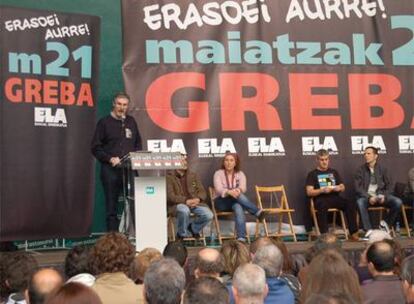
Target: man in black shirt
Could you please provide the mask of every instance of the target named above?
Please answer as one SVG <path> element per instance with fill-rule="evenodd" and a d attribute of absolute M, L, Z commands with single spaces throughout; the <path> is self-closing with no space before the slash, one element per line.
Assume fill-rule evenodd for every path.
<path fill-rule="evenodd" d="M 329 167 L 329 154 L 327 150 L 322 149 L 317 152 L 317 160 L 318 166 L 308 174 L 306 181 L 306 193 L 308 197 L 313 198 L 316 210 L 318 211 L 318 219 L 320 232 L 325 234 L 328 230 L 328 208 L 336 208 L 344 211 L 346 217 L 348 222 L 348 227 L 351 235 L 350 240 L 359 240 L 358 232 L 356 224 L 356 206 L 355 202 L 346 200 L 346 199 L 340 196 L 340 192 L 345 191 L 345 187 L 339 174 L 337 171 Z"/>
<path fill-rule="evenodd" d="M 130 100 L 129 96 L 124 93 L 118 93 L 114 98 L 113 103 L 113 107 L 110 115 L 106 116 L 99 120 L 95 132 L 92 143 L 92 153 L 98 159 L 101 164 L 101 180 L 104 188 L 106 208 L 106 222 L 108 231 L 118 231 L 119 223 L 116 208 L 119 196 L 123 187 L 123 169 L 119 167 L 122 157 L 133 151 L 141 150 L 141 140 L 137 125 L 133 117 L 126 115 Z"/>

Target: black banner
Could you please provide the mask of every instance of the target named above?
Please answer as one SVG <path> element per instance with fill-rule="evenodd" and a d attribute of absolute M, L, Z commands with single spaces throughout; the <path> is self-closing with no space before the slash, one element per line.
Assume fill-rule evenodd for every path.
<path fill-rule="evenodd" d="M 0 110 L 1 122 L 0 139 L 1 181 L 0 188 L 1 208 L 0 236 L 2 240 L 41 239 L 55 237 L 78 237 L 88 235 L 92 224 L 94 192 L 94 163 L 90 151 L 90 145 L 95 123 L 98 83 L 97 79 L 98 69 L 100 26 L 99 17 L 50 11 L 33 10 L 9 7 L 1 7 L 1 99 Z"/>
<path fill-rule="evenodd" d="M 338 169 L 346 183 L 348 196 L 353 198 L 352 179 L 356 168 L 364 162 L 362 155 L 364 147 L 371 144 L 380 148 L 381 160 L 389 169 L 394 180 L 406 182 L 408 169 L 414 165 L 414 96 L 413 92 L 414 74 L 414 5 L 412 1 L 398 0 L 348 1 L 260 0 L 225 1 L 123 0 L 124 63 L 123 70 L 127 92 L 132 95 L 134 106 L 132 112 L 141 128 L 145 148 L 154 151 L 176 151 L 187 152 L 194 169 L 202 175 L 206 186 L 212 184 L 212 176 L 226 150 L 240 153 L 242 161 L 242 169 L 247 175 L 250 198 L 254 198 L 253 185 L 286 185 L 291 207 L 296 209 L 295 223 L 302 223 L 301 215 L 307 208 L 304 190 L 306 173 L 316 166 L 314 154 L 321 147 L 331 151 L 333 168 Z"/>

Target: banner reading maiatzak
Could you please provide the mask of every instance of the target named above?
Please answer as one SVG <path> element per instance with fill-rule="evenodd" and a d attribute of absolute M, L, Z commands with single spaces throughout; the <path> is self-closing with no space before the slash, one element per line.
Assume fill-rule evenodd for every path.
<path fill-rule="evenodd" d="M 316 151 L 321 148 L 331 150 L 332 166 L 339 170 L 346 184 L 348 197 L 353 197 L 352 177 L 356 168 L 363 162 L 362 151 L 370 143 L 381 149 L 381 160 L 389 169 L 394 180 L 406 182 L 408 168 L 414 166 L 414 97 L 413 93 L 414 73 L 414 2 L 401 0 L 345 1 L 297 0 L 189 1 L 122 0 L 124 55 L 123 71 L 127 92 L 132 95 L 134 105 L 132 113 L 136 118 L 148 150 L 187 152 L 194 169 L 203 176 L 205 186 L 212 185 L 212 177 L 226 149 L 241 154 L 242 168 L 248 179 L 250 197 L 254 199 L 253 185 L 286 185 L 291 207 L 297 209 L 295 223 L 302 223 L 301 214 L 308 209 L 304 192 L 306 173 L 315 166 L 314 157 Z"/>

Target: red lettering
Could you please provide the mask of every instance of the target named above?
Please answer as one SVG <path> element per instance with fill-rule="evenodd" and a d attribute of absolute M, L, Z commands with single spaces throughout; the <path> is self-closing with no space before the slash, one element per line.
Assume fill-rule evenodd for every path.
<path fill-rule="evenodd" d="M 16 103 L 24 102 L 31 103 L 55 105 L 59 104 L 64 105 L 74 105 L 76 100 L 76 105 L 81 106 L 86 105 L 90 107 L 94 106 L 91 87 L 90 83 L 81 83 L 78 93 L 74 83 L 70 82 L 51 80 L 24 79 L 13 77 L 6 80 L 4 88 L 5 96 L 9 101 Z"/>
<path fill-rule="evenodd" d="M 40 81 L 36 79 L 26 79 L 24 83 L 25 99 L 24 97 L 25 102 L 29 103 L 33 102 L 37 103 L 41 103 L 42 102 L 41 91 L 42 85 Z"/>
<path fill-rule="evenodd" d="M 205 75 L 201 73 L 183 72 L 181 73 L 172 73 L 164 75 L 155 80 L 149 87 L 146 94 L 146 107 L 149 116 L 155 124 L 164 129 L 173 132 L 199 132 L 209 129 L 209 123 L 208 102 L 204 101 L 188 101 L 188 117 L 181 117 L 176 115 L 173 110 L 171 103 L 173 95 L 177 90 L 184 88 L 196 88 L 205 89 Z"/>
<path fill-rule="evenodd" d="M 399 80 L 393 75 L 379 74 L 351 74 L 348 76 L 349 82 L 349 92 L 351 116 L 351 123 L 352 129 L 389 129 L 398 127 L 403 123 L 404 117 L 404 110 L 396 100 L 401 95 L 401 85 Z M 377 116 L 373 116 L 371 110 L 376 107 L 381 109 L 381 115 Z M 380 88 L 378 93 L 372 93 L 370 89 L 374 87 Z"/>
<path fill-rule="evenodd" d="M 336 130 L 341 129 L 341 117 L 338 115 L 314 115 L 313 111 L 316 109 L 338 109 L 338 99 L 337 95 L 327 94 L 312 94 L 312 89 L 316 87 L 321 88 L 336 88 L 338 84 L 337 74 L 307 74 L 299 73 L 297 74 L 289 74 L 289 81 L 291 104 L 291 118 L 292 130 Z"/>
<path fill-rule="evenodd" d="M 75 88 L 74 84 L 70 82 L 61 81 L 60 98 L 60 103 L 63 105 L 73 105 L 75 101 L 75 95 L 74 97 Z"/>
<path fill-rule="evenodd" d="M 245 112 L 252 112 L 256 114 L 259 130 L 282 130 L 280 119 L 277 110 L 271 104 L 277 97 L 279 93 L 279 85 L 276 79 L 269 75 L 256 73 L 224 73 L 219 75 L 220 83 L 220 91 L 222 114 L 221 120 L 223 131 L 238 131 L 245 130 Z M 252 97 L 243 97 L 243 88 L 255 88 L 255 95 Z"/>
<path fill-rule="evenodd" d="M 44 104 L 58 104 L 58 95 L 57 86 L 58 82 L 54 80 L 44 80 L 43 85 L 43 100 Z"/>
<path fill-rule="evenodd" d="M 21 87 L 22 83 L 21 79 L 17 78 L 13 77 L 15 78 L 10 78 L 6 81 L 5 86 L 5 94 L 6 98 L 12 102 L 16 103 L 20 103 L 22 100 L 22 93 L 21 89 L 15 89 L 15 85 Z"/>
<path fill-rule="evenodd" d="M 85 104 L 90 107 L 93 107 L 94 104 L 92 94 L 91 87 L 89 83 L 82 83 L 79 90 L 78 98 L 76 104 L 79 106 L 83 106 L 81 105 Z"/>

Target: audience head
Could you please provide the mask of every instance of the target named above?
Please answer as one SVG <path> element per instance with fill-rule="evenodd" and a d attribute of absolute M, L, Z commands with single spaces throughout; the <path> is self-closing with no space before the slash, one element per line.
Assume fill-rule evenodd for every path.
<path fill-rule="evenodd" d="M 348 294 L 359 303 L 362 302 L 362 294 L 357 275 L 353 268 L 349 266 L 341 254 L 334 250 L 328 249 L 323 251 L 314 257 L 311 262 L 306 277 L 306 281 L 303 287 L 301 295 L 302 303 L 314 293 L 324 293 L 331 292 L 339 294 Z"/>
<path fill-rule="evenodd" d="M 401 273 L 401 264 L 405 257 L 405 252 L 398 241 L 394 239 L 386 239 L 383 241 L 391 245 L 394 251 L 394 264 L 395 262 L 394 268 L 394 272 L 396 275 L 400 275 Z"/>
<path fill-rule="evenodd" d="M 131 264 L 135 256 L 135 249 L 123 234 L 116 232 L 110 232 L 99 238 L 96 244 L 92 248 L 90 257 L 91 259 L 91 264 L 94 274 L 110 273 L 121 272 L 128 273 Z"/>
<path fill-rule="evenodd" d="M 230 303 L 229 295 L 227 289 L 224 284 L 219 281 L 218 279 L 210 277 L 200 277 L 200 278 L 193 280 L 187 287 L 184 293 L 183 304 L 226 304 Z"/>
<path fill-rule="evenodd" d="M 314 257 L 325 250 L 334 250 L 338 252 L 343 255 L 344 255 L 342 248 L 342 243 L 341 243 L 336 235 L 332 233 L 325 233 L 320 235 L 314 243 L 312 247 L 311 247 L 306 251 L 305 256 L 307 262 L 310 263 Z"/>
<path fill-rule="evenodd" d="M 404 292 L 406 296 L 407 303 L 413 303 L 414 301 L 414 255 L 412 255 L 403 260 L 401 271 L 401 279 L 403 283 L 403 286 Z"/>
<path fill-rule="evenodd" d="M 153 262 L 146 271 L 144 278 L 144 295 L 147 304 L 179 304 L 181 301 L 181 296 L 185 286 L 185 275 L 183 270 L 179 264 L 174 259 L 168 258 L 164 258 L 160 260 Z"/>
<path fill-rule="evenodd" d="M 195 277 L 197 278 L 203 276 L 207 276 L 218 277 L 223 270 L 224 266 L 223 265 L 223 258 L 219 251 L 215 249 L 211 248 L 204 248 L 198 252 L 196 259 L 195 272 Z"/>
<path fill-rule="evenodd" d="M 183 267 L 187 261 L 188 253 L 187 249 L 181 241 L 172 241 L 174 242 L 169 242 L 164 249 L 163 254 L 164 257 L 167 257 L 175 259 L 179 264 L 179 265 Z"/>
<path fill-rule="evenodd" d="M 304 304 L 356 304 L 359 303 L 355 301 L 350 295 L 342 293 L 334 293 L 326 292 L 328 293 L 318 294 L 314 293 L 308 298 Z"/>
<path fill-rule="evenodd" d="M 294 268 L 292 260 L 287 248 L 284 242 L 279 238 L 273 238 L 271 239 L 273 243 L 273 244 L 277 246 L 282 253 L 283 257 L 283 265 L 282 269 L 283 273 L 288 273 L 293 274 L 294 272 Z"/>
<path fill-rule="evenodd" d="M 45 302 L 45 299 L 63 285 L 63 279 L 59 272 L 54 269 L 50 268 L 44 268 L 39 270 L 33 274 L 30 280 L 29 285 L 26 296 L 27 298 L 26 302 L 32 304 L 41 304 Z"/>
<path fill-rule="evenodd" d="M 232 276 L 237 268 L 241 265 L 245 264 L 250 262 L 250 257 L 249 250 L 245 244 L 241 242 L 235 240 L 231 240 L 224 243 L 221 249 L 221 253 L 223 257 L 224 265 L 224 272 L 225 272 Z"/>
<path fill-rule="evenodd" d="M 160 251 L 154 248 L 145 248 L 136 256 L 131 264 L 129 275 L 129 276 L 133 281 L 137 283 L 141 283 L 143 281 L 145 273 L 152 262 L 160 260 L 162 257 Z"/>
<path fill-rule="evenodd" d="M 259 248 L 256 252 L 253 258 L 253 263 L 261 267 L 265 271 L 266 277 L 277 277 L 281 274 L 282 270 L 283 262 L 283 256 L 281 251 L 273 244 L 270 244 Z"/>
<path fill-rule="evenodd" d="M 258 249 L 264 246 L 273 244 L 273 242 L 270 238 L 266 237 L 259 237 L 259 238 L 254 241 L 254 242 L 250 244 L 250 253 L 252 257 L 254 256 Z"/>
<path fill-rule="evenodd" d="M 236 304 L 237 303 L 262 303 L 268 292 L 268 287 L 266 283 L 266 275 L 264 270 L 260 266 L 253 264 L 244 264 L 237 268 L 233 276 L 233 283 L 232 288 Z"/>
<path fill-rule="evenodd" d="M 28 288 L 30 278 L 36 270 L 38 266 L 36 261 L 33 256 L 26 252 L 10 252 L 1 256 L 3 260 L 4 257 L 4 278 L 2 277 L 2 281 L 4 280 L 5 287 L 9 294 L 11 293 L 22 292 Z"/>
<path fill-rule="evenodd" d="M 317 252 L 320 252 L 326 249 L 329 249 L 336 250 L 341 253 L 342 251 L 342 244 L 338 238 L 338 236 L 332 233 L 325 233 L 320 235 L 317 239 L 314 244 L 315 247 Z"/>
<path fill-rule="evenodd" d="M 65 284 L 59 288 L 56 292 L 49 296 L 45 303 L 48 304 L 102 304 L 101 300 L 94 290 L 87 286 L 83 284 L 75 282 L 71 282 L 66 284 Z"/>
<path fill-rule="evenodd" d="M 389 243 L 385 241 L 381 241 L 372 243 L 367 251 L 366 256 L 368 264 L 368 268 L 374 276 L 380 273 L 382 274 L 392 272 L 394 271 L 395 261 L 395 252 L 393 246 Z"/>
<path fill-rule="evenodd" d="M 70 249 L 65 259 L 64 270 L 66 278 L 70 278 L 76 275 L 83 273 L 90 273 L 91 269 L 89 264 L 90 260 L 89 256 L 90 248 L 82 245 L 78 245 Z"/>

